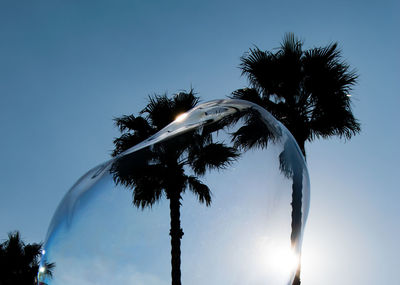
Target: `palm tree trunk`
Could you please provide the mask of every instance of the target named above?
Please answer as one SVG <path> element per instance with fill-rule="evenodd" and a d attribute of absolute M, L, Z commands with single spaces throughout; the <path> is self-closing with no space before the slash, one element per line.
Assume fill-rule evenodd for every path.
<path fill-rule="evenodd" d="M 294 167 L 293 175 L 292 194 L 292 213 L 291 218 L 292 216 L 291 231 L 292 229 L 291 236 L 291 242 L 293 248 L 299 246 L 302 224 L 302 196 L 303 198 L 302 191 L 302 171 L 301 167 Z M 300 280 L 300 271 L 301 265 L 300 261 L 299 261 L 295 277 L 293 281 L 292 285 L 300 285 L 301 281 Z"/>
<path fill-rule="evenodd" d="M 296 274 L 294 279 L 292 285 L 300 285 L 301 283 L 300 279 L 301 263 L 299 262 L 296 272 Z"/>
<path fill-rule="evenodd" d="M 181 239 L 183 235 L 183 231 L 181 227 L 180 218 L 180 194 L 175 194 L 169 196 L 170 204 L 170 225 L 171 247 L 171 271 L 172 285 L 181 285 L 181 271 L 180 267 L 181 263 Z"/>

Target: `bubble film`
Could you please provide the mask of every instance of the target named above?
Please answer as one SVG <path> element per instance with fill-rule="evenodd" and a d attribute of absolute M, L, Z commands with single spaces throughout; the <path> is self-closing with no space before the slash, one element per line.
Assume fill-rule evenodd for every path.
<path fill-rule="evenodd" d="M 219 100 L 204 103 L 178 117 L 161 131 L 118 156 L 90 170 L 78 180 L 61 201 L 51 221 L 45 241 L 38 277 L 38 284 L 66 285 L 111 284 L 159 285 L 171 284 L 171 216 L 173 195 L 166 188 L 182 188 L 179 206 L 182 235 L 180 248 L 182 285 L 247 284 L 251 285 L 272 284 L 291 284 L 300 258 L 302 238 L 309 207 L 309 176 L 303 156 L 293 137 L 285 127 L 259 106 L 240 100 Z M 225 164 L 219 167 L 203 166 L 201 153 L 205 151 L 208 160 L 217 162 L 229 150 L 231 154 Z M 46 271 L 46 264 L 56 263 L 51 275 Z M 131 187 L 127 187 L 125 181 L 131 181 Z M 210 152 L 212 142 L 214 150 Z"/>

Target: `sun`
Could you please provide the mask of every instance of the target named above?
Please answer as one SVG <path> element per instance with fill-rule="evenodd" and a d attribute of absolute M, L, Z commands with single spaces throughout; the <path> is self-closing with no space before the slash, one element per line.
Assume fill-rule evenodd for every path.
<path fill-rule="evenodd" d="M 275 247 L 268 252 L 270 253 L 266 257 L 266 262 L 269 264 L 270 268 L 274 269 L 278 274 L 282 275 L 287 276 L 296 270 L 298 263 L 299 257 L 293 251 L 290 247 L 286 247 L 280 246 L 282 247 Z"/>
<path fill-rule="evenodd" d="M 281 280 L 286 279 L 291 276 L 296 272 L 297 267 L 299 263 L 299 254 L 295 253 L 290 244 L 273 242 L 271 241 L 265 241 L 260 243 L 259 252 L 261 260 L 262 265 L 270 274 L 274 275 L 277 279 Z"/>

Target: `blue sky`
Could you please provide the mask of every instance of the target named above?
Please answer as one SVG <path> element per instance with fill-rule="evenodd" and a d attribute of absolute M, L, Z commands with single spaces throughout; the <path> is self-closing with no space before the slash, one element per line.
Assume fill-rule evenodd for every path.
<path fill-rule="evenodd" d="M 5 238 L 7 232 L 18 229 L 28 242 L 43 240 L 53 212 L 66 191 L 87 170 L 109 158 L 113 137 L 118 135 L 111 118 L 124 114 L 136 113 L 144 106 L 148 95 L 165 92 L 172 93 L 193 87 L 205 101 L 225 97 L 236 89 L 247 85 L 238 68 L 240 55 L 255 45 L 265 50 L 278 47 L 285 32 L 293 32 L 305 41 L 306 48 L 338 41 L 348 63 L 360 73 L 359 83 L 353 91 L 354 113 L 362 124 L 362 133 L 347 143 L 336 139 L 307 144 L 308 160 L 312 191 L 309 220 L 304 239 L 303 284 L 394 284 L 399 263 L 396 255 L 400 250 L 398 242 L 400 212 L 396 204 L 400 197 L 396 181 L 400 156 L 397 145 L 399 140 L 398 121 L 400 62 L 398 28 L 399 1 L 368 2 L 359 1 L 122 1 L 18 1 L 0 0 L 0 155 L 2 162 L 0 169 L 0 238 Z"/>

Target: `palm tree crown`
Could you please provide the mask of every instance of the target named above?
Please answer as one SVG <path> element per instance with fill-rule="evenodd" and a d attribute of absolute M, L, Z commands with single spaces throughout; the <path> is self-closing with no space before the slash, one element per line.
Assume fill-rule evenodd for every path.
<path fill-rule="evenodd" d="M 182 194 L 188 189 L 197 196 L 200 203 L 211 204 L 211 192 L 207 185 L 203 184 L 198 177 L 204 175 L 207 170 L 224 168 L 231 164 L 238 156 L 236 150 L 221 143 L 214 142 L 212 135 L 213 129 L 206 126 L 200 129 L 193 130 L 140 150 L 131 154 L 118 156 L 126 150 L 159 131 L 174 120 L 180 114 L 193 108 L 199 101 L 192 90 L 187 93 L 183 92 L 176 94 L 173 98 L 169 98 L 165 95 L 150 97 L 147 105 L 137 117 L 130 115 L 115 119 L 116 124 L 122 133 L 121 137 L 114 140 L 115 148 L 112 155 L 118 157 L 111 170 L 115 182 L 133 190 L 133 204 L 137 207 L 143 208 L 150 207 L 164 196 L 170 201 L 171 234 L 171 245 L 172 285 L 180 285 L 180 241 L 183 235 L 180 223 L 180 210 Z"/>
<path fill-rule="evenodd" d="M 0 279 L 0 285 L 29 284 L 33 285 L 36 284 L 36 277 L 38 273 L 39 265 L 39 259 L 41 252 L 42 244 L 38 243 L 29 244 L 25 244 L 22 240 L 18 231 L 13 233 L 9 233 L 8 240 L 0 244 L 0 266 L 1 270 Z M 46 270 L 45 274 L 51 277 L 53 268 L 55 267 L 55 263 L 46 264 Z"/>
<path fill-rule="evenodd" d="M 256 47 L 252 49 L 241 58 L 241 66 L 242 74 L 247 76 L 251 87 L 234 91 L 231 97 L 251 101 L 264 107 L 286 126 L 294 136 L 305 156 L 305 150 L 304 145 L 305 141 L 311 141 L 317 138 L 326 138 L 332 136 L 344 137 L 348 139 L 360 131 L 360 124 L 352 115 L 350 92 L 357 79 L 357 74 L 350 69 L 349 65 L 342 60 L 341 53 L 336 42 L 324 47 L 318 47 L 306 50 L 302 49 L 303 43 L 291 33 L 285 35 L 284 39 L 279 49 L 275 52 L 263 51 Z"/>

